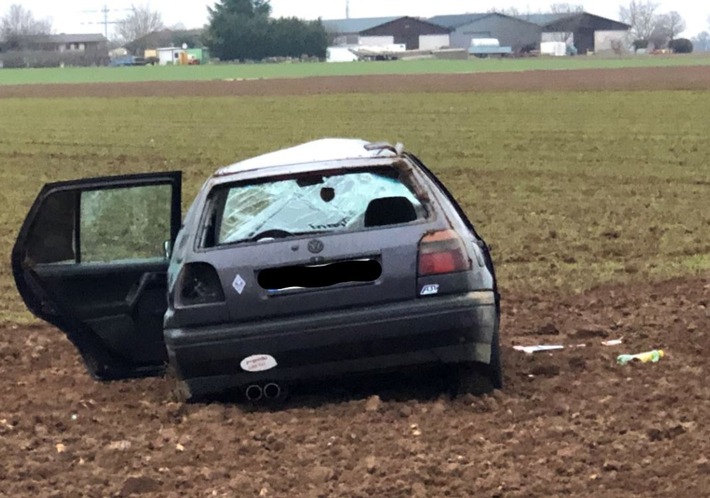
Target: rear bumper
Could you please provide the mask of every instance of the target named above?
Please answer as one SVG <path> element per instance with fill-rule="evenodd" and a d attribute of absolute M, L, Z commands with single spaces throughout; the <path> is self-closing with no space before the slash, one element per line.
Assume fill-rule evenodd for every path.
<path fill-rule="evenodd" d="M 490 363 L 491 345 L 498 322 L 494 293 L 490 291 L 478 291 L 461 295 L 436 297 L 408 302 L 308 315 L 300 317 L 196 328 L 174 328 L 165 330 L 165 340 L 171 364 L 193 393 L 219 392 L 229 388 L 270 381 L 284 382 L 351 373 L 376 371 L 421 364 L 452 363 L 468 361 Z M 278 363 L 273 369 L 260 372 L 247 372 L 239 366 L 242 360 L 253 355 L 271 355 Z"/>

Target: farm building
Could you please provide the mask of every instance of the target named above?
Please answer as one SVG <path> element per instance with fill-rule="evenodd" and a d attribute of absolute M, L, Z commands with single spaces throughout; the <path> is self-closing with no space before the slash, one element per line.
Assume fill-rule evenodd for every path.
<path fill-rule="evenodd" d="M 106 64 L 108 60 L 108 41 L 102 34 L 59 34 L 55 35 L 35 35 L 18 37 L 4 43 L 0 47 L 2 66 L 7 67 L 48 67 L 64 65 L 88 66 Z"/>
<path fill-rule="evenodd" d="M 395 16 L 391 17 L 358 18 L 344 19 L 322 20 L 322 23 L 329 36 L 329 43 L 333 45 L 355 45 L 359 44 L 360 32 L 370 29 L 397 19 L 398 17 Z"/>
<path fill-rule="evenodd" d="M 332 45 L 360 45 L 377 46 L 401 44 L 405 46 L 407 50 L 430 50 L 449 46 L 450 42 L 449 34 L 450 28 L 412 17 L 405 16 L 403 17 L 389 17 L 335 20 L 326 20 L 322 22 L 331 39 Z"/>
<path fill-rule="evenodd" d="M 451 30 L 450 38 L 452 47 L 468 49 L 471 45 L 473 39 L 498 39 L 501 45 L 512 47 L 513 53 L 535 49 L 539 46 L 541 35 L 541 27 L 533 23 L 503 14 L 497 13 L 474 13 L 472 14 L 446 15 L 436 16 L 429 19 L 430 23 L 438 24 Z"/>
<path fill-rule="evenodd" d="M 468 48 L 473 38 L 497 38 L 501 45 L 511 46 L 514 52 L 539 48 L 541 42 L 565 42 L 575 47 L 578 53 L 583 54 L 594 52 L 613 50 L 619 42 L 623 42 L 630 27 L 623 23 L 584 12 L 560 14 L 534 14 L 513 16 L 497 13 L 466 14 L 437 16 L 430 18 L 429 22 L 442 25 L 451 29 L 451 46 L 461 48 Z"/>
<path fill-rule="evenodd" d="M 625 45 L 627 34 L 631 26 L 614 20 L 598 16 L 585 12 L 557 14 L 534 14 L 518 16 L 519 19 L 536 24 L 542 29 L 541 41 L 546 42 L 564 41 L 574 46 L 579 54 L 583 54 L 614 50 Z"/>
<path fill-rule="evenodd" d="M 360 37 L 361 43 L 367 45 L 405 44 L 407 50 L 430 50 L 450 46 L 450 29 L 436 24 L 411 17 L 402 17 L 361 32 Z"/>

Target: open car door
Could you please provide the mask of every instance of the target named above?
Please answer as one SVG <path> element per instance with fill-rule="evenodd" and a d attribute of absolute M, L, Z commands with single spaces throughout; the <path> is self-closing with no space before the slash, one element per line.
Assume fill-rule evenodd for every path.
<path fill-rule="evenodd" d="M 12 253 L 12 267 L 17 288 L 29 310 L 36 316 L 61 329 L 78 349 L 90 374 L 99 379 L 120 379 L 161 374 L 167 361 L 163 337 L 163 318 L 167 305 L 167 273 L 169 249 L 174 242 L 181 223 L 181 172 L 170 172 L 87 179 L 47 184 L 38 195 L 21 229 Z"/>

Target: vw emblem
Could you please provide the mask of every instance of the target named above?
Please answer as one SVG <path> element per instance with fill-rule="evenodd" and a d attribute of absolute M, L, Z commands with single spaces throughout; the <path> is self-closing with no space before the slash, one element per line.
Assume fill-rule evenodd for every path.
<path fill-rule="evenodd" d="M 314 239 L 308 242 L 308 248 L 309 252 L 314 253 L 316 254 L 321 252 L 324 248 L 324 246 L 323 242 L 317 239 Z"/>

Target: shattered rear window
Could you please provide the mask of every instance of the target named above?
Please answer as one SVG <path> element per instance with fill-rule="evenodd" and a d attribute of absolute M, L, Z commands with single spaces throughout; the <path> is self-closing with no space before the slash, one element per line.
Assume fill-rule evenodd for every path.
<path fill-rule="evenodd" d="M 380 226 L 412 222 L 426 216 L 426 211 L 412 188 L 400 179 L 399 171 L 394 168 L 388 167 L 371 170 L 346 171 L 336 173 L 308 174 L 256 183 L 234 185 L 217 189 L 211 196 L 208 208 L 211 212 L 208 217 L 203 246 L 208 247 L 217 245 L 251 241 L 264 241 L 303 235 L 339 231 L 355 231 Z"/>

